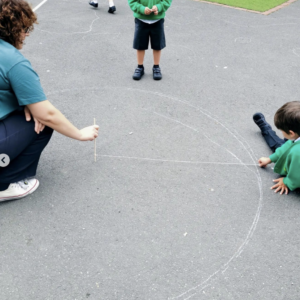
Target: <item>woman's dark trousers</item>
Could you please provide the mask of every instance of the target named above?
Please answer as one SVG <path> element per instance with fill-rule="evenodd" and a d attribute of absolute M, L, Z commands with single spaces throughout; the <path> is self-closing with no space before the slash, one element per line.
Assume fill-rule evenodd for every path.
<path fill-rule="evenodd" d="M 0 191 L 6 190 L 10 184 L 36 175 L 37 168 L 41 153 L 48 143 L 52 135 L 53 131 L 50 127 L 45 127 L 43 131 L 38 134 L 34 131 L 34 121 L 26 121 L 24 111 L 18 111 L 10 115 L 5 119 L 0 121 L 0 154 L 5 154 L 9 156 L 10 160 L 10 164 L 5 167 L 0 167 Z"/>

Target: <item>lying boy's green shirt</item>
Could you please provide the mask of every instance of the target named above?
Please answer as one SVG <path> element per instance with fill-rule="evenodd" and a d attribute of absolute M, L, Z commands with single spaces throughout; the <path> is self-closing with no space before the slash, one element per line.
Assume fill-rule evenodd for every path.
<path fill-rule="evenodd" d="M 287 175 L 283 180 L 284 184 L 292 191 L 296 189 L 296 188 L 300 188 L 300 141 L 294 142 L 289 140 L 276 150 L 275 153 L 270 156 L 271 161 L 275 163 L 274 172 L 283 175 Z"/>
<path fill-rule="evenodd" d="M 128 3 L 131 9 L 134 13 L 134 17 L 139 19 L 148 20 L 156 20 L 161 19 L 165 17 L 165 13 L 170 6 L 172 1 L 173 0 L 128 0 Z M 158 11 L 158 15 L 154 15 L 154 12 L 149 15 L 145 15 L 145 8 L 147 7 L 151 9 L 154 5 L 157 7 Z"/>

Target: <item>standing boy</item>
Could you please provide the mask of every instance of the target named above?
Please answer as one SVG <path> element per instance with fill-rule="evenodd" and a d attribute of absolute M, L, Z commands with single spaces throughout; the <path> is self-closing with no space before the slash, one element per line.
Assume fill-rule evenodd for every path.
<path fill-rule="evenodd" d="M 275 163 L 274 172 L 284 176 L 280 178 L 273 180 L 276 184 L 270 188 L 273 189 L 277 189 L 274 191 L 287 194 L 289 189 L 292 191 L 300 187 L 300 101 L 294 101 L 287 103 L 277 110 L 274 119 L 275 126 L 281 131 L 285 139 L 285 140 L 280 139 L 265 120 L 263 114 L 259 113 L 254 114 L 253 118 L 254 122 L 258 125 L 268 145 L 274 153 L 269 157 L 263 157 L 259 159 L 259 166 L 264 167 L 273 162 Z"/>
<path fill-rule="evenodd" d="M 146 49 L 148 49 L 149 39 L 150 38 L 154 61 L 153 72 L 153 79 L 158 80 L 162 79 L 161 71 L 159 66 L 161 54 L 161 50 L 166 47 L 164 29 L 164 21 L 165 13 L 171 4 L 172 0 L 128 0 L 129 6 L 134 13 L 135 21 L 135 30 L 133 48 L 137 50 L 137 56 L 138 66 L 135 71 L 133 77 L 134 80 L 140 80 L 144 73 L 144 68 L 143 63 Z"/>

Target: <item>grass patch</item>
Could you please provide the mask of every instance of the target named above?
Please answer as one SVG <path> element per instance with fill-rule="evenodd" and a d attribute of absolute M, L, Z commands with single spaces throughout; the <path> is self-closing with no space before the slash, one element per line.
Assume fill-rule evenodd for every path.
<path fill-rule="evenodd" d="M 235 7 L 243 8 L 256 11 L 263 12 L 282 4 L 288 1 L 289 0 L 205 0 L 205 1 L 222 4 L 230 6 Z"/>

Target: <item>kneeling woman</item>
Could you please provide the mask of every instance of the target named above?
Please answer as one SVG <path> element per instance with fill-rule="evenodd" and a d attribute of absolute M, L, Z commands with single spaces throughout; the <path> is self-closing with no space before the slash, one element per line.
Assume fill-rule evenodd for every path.
<path fill-rule="evenodd" d="M 54 130 L 68 137 L 82 141 L 93 141 L 98 135 L 98 126 L 92 126 L 79 130 L 66 119 L 62 113 L 58 110 L 47 100 L 40 83 L 39 77 L 32 68 L 30 63 L 19 51 L 22 47 L 25 39 L 33 29 L 33 24 L 38 22 L 36 16 L 26 1 L 22 0 L 0 0 L 0 154 L 3 160 L 0 169 L 0 201 L 12 200 L 24 197 L 36 190 L 39 185 L 38 180 L 34 178 L 41 153 L 49 141 Z M 3 154 L 9 157 L 10 163 L 4 167 L 7 158 Z"/>

